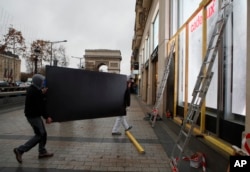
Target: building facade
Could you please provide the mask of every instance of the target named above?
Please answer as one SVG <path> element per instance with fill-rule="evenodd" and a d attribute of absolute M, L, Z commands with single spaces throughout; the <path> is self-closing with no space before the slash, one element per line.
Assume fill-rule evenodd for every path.
<path fill-rule="evenodd" d="M 120 72 L 120 65 L 122 58 L 120 50 L 115 50 L 99 49 L 95 49 L 93 50 L 85 50 L 85 56 L 84 54 L 85 62 L 85 69 L 88 70 L 94 71 L 98 71 L 99 67 L 103 65 L 106 65 L 108 68 L 108 72 L 112 73 L 116 73 L 119 74 Z"/>
<path fill-rule="evenodd" d="M 18 57 L 17 55 L 9 54 L 5 53 L 7 54 L 0 54 L 0 80 L 2 81 L 6 81 L 10 83 L 13 83 L 17 81 L 20 81 L 21 75 L 21 61 Z"/>
<path fill-rule="evenodd" d="M 224 0 L 202 0 L 198 1 L 190 0 L 181 1 L 175 0 L 137 0 L 135 11 L 136 12 L 134 37 L 132 41 L 132 52 L 131 63 L 139 62 L 139 71 L 136 77 L 138 81 L 139 89 L 139 94 L 144 102 L 153 106 L 156 100 L 156 95 L 162 78 L 167 56 L 168 56 L 171 43 L 175 41 L 174 57 L 170 65 L 170 71 L 166 87 L 159 111 L 160 116 L 165 115 L 167 111 L 171 112 L 174 122 L 181 124 L 181 120 L 187 113 L 189 104 L 191 103 L 193 90 L 202 64 L 202 61 L 207 51 L 208 44 L 212 36 L 216 21 Z M 238 1 L 233 0 L 233 10 L 229 17 L 220 42 L 218 53 L 213 68 L 213 76 L 206 96 L 204 105 L 201 110 L 201 114 L 197 124 L 197 132 L 204 134 L 206 139 L 230 154 L 233 152 L 231 148 L 225 145 L 229 144 L 241 147 L 241 142 L 245 133 L 250 133 L 250 118 L 249 113 L 250 109 L 246 106 L 249 102 L 250 86 L 249 82 L 250 70 L 248 66 L 250 56 L 249 41 L 249 20 L 250 16 L 248 10 L 250 6 L 247 0 Z"/>

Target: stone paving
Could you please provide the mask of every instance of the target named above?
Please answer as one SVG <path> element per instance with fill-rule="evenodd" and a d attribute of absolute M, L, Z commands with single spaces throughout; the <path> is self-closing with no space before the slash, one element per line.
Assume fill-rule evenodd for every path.
<path fill-rule="evenodd" d="M 141 106 L 140 99 L 135 95 L 131 95 L 131 108 L 130 106 L 126 117 L 129 124 L 133 126 L 130 132 L 144 149 L 145 154 L 141 154 L 126 135 L 123 128 L 120 129 L 122 136 L 111 136 L 111 130 L 115 121 L 115 117 L 65 122 L 59 123 L 46 124 L 46 128 L 48 133 L 47 150 L 54 153 L 53 158 L 45 159 L 38 159 L 38 146 L 35 147 L 23 155 L 23 163 L 19 164 L 16 160 L 12 149 L 22 144 L 28 140 L 34 134 L 24 115 L 22 108 L 7 112 L 0 113 L 0 172 L 5 172 L 17 171 L 21 172 L 32 171 L 32 172 L 39 171 L 49 172 L 56 171 L 64 172 L 71 171 L 109 171 L 160 172 L 171 172 L 168 156 L 148 121 L 142 120 L 145 116 L 145 108 Z"/>

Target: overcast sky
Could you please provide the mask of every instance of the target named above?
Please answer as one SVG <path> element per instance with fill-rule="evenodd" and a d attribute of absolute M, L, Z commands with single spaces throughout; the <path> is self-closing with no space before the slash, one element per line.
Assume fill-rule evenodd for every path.
<path fill-rule="evenodd" d="M 85 54 L 85 49 L 103 49 L 120 50 L 122 55 L 121 70 L 121 74 L 129 74 L 130 63 L 130 59 L 132 52 L 132 41 L 134 33 L 135 13 L 135 4 L 136 0 L 0 0 L 0 32 L 1 36 L 7 33 L 7 29 L 12 25 L 16 30 L 21 30 L 26 40 L 26 44 L 30 44 L 34 40 L 41 39 L 51 41 L 58 41 L 67 40 L 67 43 L 59 43 L 64 45 L 66 49 L 66 53 L 70 60 L 70 67 L 77 68 L 77 64 L 81 61 L 70 56 L 81 57 Z M 55 46 L 59 46 L 58 44 L 54 44 Z"/>

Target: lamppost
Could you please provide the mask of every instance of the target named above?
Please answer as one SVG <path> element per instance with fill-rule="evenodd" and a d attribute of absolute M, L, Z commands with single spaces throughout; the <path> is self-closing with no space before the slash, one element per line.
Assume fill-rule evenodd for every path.
<path fill-rule="evenodd" d="M 34 50 L 35 56 L 34 60 L 35 68 L 34 72 L 36 75 L 37 71 L 37 67 L 38 57 L 41 52 L 40 48 L 38 47 L 37 46 Z"/>
<path fill-rule="evenodd" d="M 80 64 L 79 68 L 84 68 L 84 67 L 80 65 L 82 64 L 81 61 L 83 58 L 84 57 L 77 57 L 71 56 L 72 58 L 76 58 L 80 60 Z"/>
<path fill-rule="evenodd" d="M 51 55 L 50 62 L 50 66 L 52 66 L 53 52 L 53 48 L 52 50 L 53 44 L 64 42 L 67 42 L 67 40 L 62 40 L 64 41 L 52 41 L 54 42 L 49 41 L 45 41 L 46 43 L 50 43 L 51 45 Z"/>

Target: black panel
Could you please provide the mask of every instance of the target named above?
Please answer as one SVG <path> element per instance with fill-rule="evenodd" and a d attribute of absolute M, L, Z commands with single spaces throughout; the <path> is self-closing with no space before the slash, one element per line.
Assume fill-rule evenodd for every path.
<path fill-rule="evenodd" d="M 54 122 L 58 122 L 76 120 L 108 117 L 115 116 L 126 115 L 124 103 L 124 99 L 126 88 L 127 77 L 124 75 L 83 70 L 77 69 L 66 68 L 51 66 L 46 66 L 46 83 L 48 88 L 47 97 L 47 108 L 48 114 L 50 114 Z"/>
<path fill-rule="evenodd" d="M 170 69 L 169 68 L 169 73 L 166 85 L 167 85 L 166 88 L 167 97 L 166 102 L 166 111 L 169 111 L 172 115 L 174 111 L 174 76 L 175 58 L 172 58 L 172 60 L 169 67 Z"/>
<path fill-rule="evenodd" d="M 245 129 L 245 127 L 241 125 L 231 122 L 224 120 L 220 120 L 220 139 L 221 137 L 224 141 L 225 140 L 233 145 L 235 145 L 239 147 L 241 147 L 242 135 L 242 133 Z"/>
<path fill-rule="evenodd" d="M 205 123 L 206 127 L 206 131 L 207 130 L 211 132 L 216 134 L 216 118 L 212 116 L 206 115 L 206 121 L 205 119 L 206 125 Z"/>
<path fill-rule="evenodd" d="M 177 116 L 180 117 L 184 117 L 184 108 L 180 106 L 177 106 Z"/>

